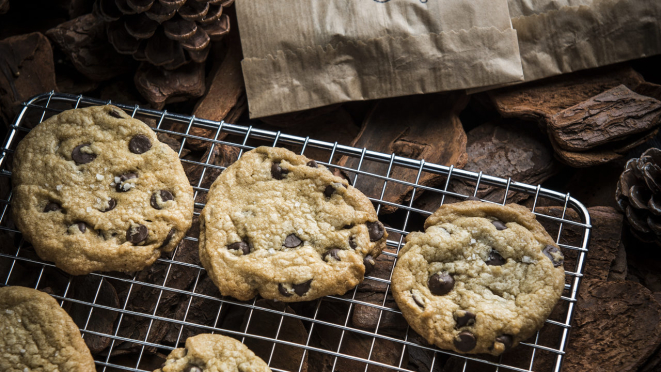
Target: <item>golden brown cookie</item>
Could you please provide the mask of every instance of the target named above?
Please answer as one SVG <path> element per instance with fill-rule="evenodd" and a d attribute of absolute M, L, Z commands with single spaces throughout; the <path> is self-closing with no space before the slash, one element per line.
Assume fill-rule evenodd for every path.
<path fill-rule="evenodd" d="M 556 244 L 527 208 L 513 204 L 503 206 L 475 200 L 441 206 L 426 222 L 424 233 L 414 232 L 407 235 L 406 244 L 401 250 L 392 277 L 393 295 L 406 320 L 415 331 L 440 348 L 452 350 L 462 353 L 487 353 L 498 355 L 534 334 L 541 327 L 560 297 L 564 287 L 563 256 Z"/>
<path fill-rule="evenodd" d="M 38 371 L 87 372 L 95 370 L 94 360 L 81 336 L 79 329 L 70 317 L 51 296 L 35 289 L 12 286 L 0 288 L 0 371 L 11 372 Z"/>
<path fill-rule="evenodd" d="M 366 268 L 373 267 L 375 259 L 386 245 L 387 234 L 368 198 L 341 178 L 335 176 L 326 168 L 309 159 L 282 148 L 261 147 L 247 153 L 222 173 L 211 187 L 205 207 L 201 214 L 200 258 L 209 275 L 222 293 L 246 301 L 259 293 L 264 298 L 290 302 L 311 300 L 322 296 L 342 294 L 362 281 Z"/>
<path fill-rule="evenodd" d="M 154 132 L 145 124 L 133 118 L 114 106 L 97 106 L 64 112 L 45 121 L 32 130 L 18 145 L 14 159 L 12 179 L 14 190 L 12 205 L 14 220 L 26 239 L 33 244 L 37 253 L 42 259 L 55 262 L 57 267 L 71 274 L 77 275 L 97 271 L 137 271 L 153 263 L 163 251 L 168 252 L 174 249 L 191 225 L 193 210 L 193 192 L 176 153 L 165 144 L 159 142 Z"/>

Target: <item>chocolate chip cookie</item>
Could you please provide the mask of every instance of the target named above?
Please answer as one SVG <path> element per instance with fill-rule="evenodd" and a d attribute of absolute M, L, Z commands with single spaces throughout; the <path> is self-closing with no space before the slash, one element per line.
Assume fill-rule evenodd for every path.
<path fill-rule="evenodd" d="M 513 204 L 505 206 L 476 201 L 467 201 L 440 207 L 425 223 L 425 233 L 414 232 L 407 235 L 406 244 L 401 250 L 392 277 L 393 295 L 406 320 L 414 330 L 438 347 L 462 353 L 486 353 L 498 355 L 534 334 L 541 327 L 560 297 L 564 287 L 563 254 L 532 213 L 524 207 Z"/>
<path fill-rule="evenodd" d="M 56 266 L 71 274 L 78 275 L 96 271 L 137 271 L 153 263 L 163 251 L 168 252 L 174 249 L 192 223 L 193 205 L 193 192 L 176 153 L 165 144 L 159 142 L 154 132 L 145 124 L 133 118 L 114 106 L 97 106 L 81 109 L 66 111 L 43 122 L 33 129 L 18 145 L 14 159 L 12 179 L 14 190 L 12 205 L 14 220 L 26 239 L 33 244 L 37 253 L 42 259 L 55 262 Z"/>
<path fill-rule="evenodd" d="M 374 260 L 385 246 L 387 234 L 368 198 L 341 178 L 333 175 L 328 169 L 312 160 L 282 148 L 261 147 L 247 153 L 222 173 L 211 187 L 205 207 L 201 214 L 200 259 L 222 294 L 246 301 L 259 293 L 264 298 L 289 302 L 310 300 L 327 295 L 343 294 L 363 280 L 364 272 L 374 266 Z"/>
<path fill-rule="evenodd" d="M 12 286 L 0 288 L 0 371 L 49 371 L 72 372 L 86 372 L 95 370 L 95 364 L 90 352 L 82 338 L 78 328 L 71 318 L 50 295 L 30 288 Z"/>
<path fill-rule="evenodd" d="M 153 372 L 200 372 L 211 371 L 234 372 L 270 372 L 271 370 L 264 361 L 236 339 L 216 334 L 200 334 L 186 340 L 185 348 L 179 348 L 172 351 L 161 368 Z"/>

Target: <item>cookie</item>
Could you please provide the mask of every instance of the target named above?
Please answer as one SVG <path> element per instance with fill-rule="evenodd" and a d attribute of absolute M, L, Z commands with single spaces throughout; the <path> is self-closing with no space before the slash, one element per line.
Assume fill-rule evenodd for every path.
<path fill-rule="evenodd" d="M 233 338 L 214 334 L 200 334 L 186 340 L 185 348 L 179 348 L 171 351 L 162 367 L 153 372 L 200 372 L 211 371 L 234 372 L 270 372 L 271 370 L 265 362 L 239 341 Z"/>
<path fill-rule="evenodd" d="M 86 372 L 95 370 L 95 364 L 90 352 L 82 338 L 79 329 L 70 317 L 51 296 L 35 289 L 12 286 L 0 288 L 0 371 L 49 371 L 72 372 Z"/>
<path fill-rule="evenodd" d="M 385 246 L 387 234 L 368 198 L 341 178 L 335 176 L 326 168 L 309 159 L 282 148 L 261 147 L 244 154 L 242 158 L 226 169 L 211 186 L 205 207 L 201 213 L 200 258 L 209 275 L 223 294 L 242 300 L 252 299 L 258 293 L 265 298 L 289 302 L 307 301 L 328 295 L 341 295 L 362 281 L 366 270 L 374 266 L 374 260 Z"/>
<path fill-rule="evenodd" d="M 405 245 L 399 253 L 392 277 L 392 293 L 406 320 L 414 330 L 438 347 L 462 353 L 486 353 L 498 355 L 533 335 L 541 327 L 560 297 L 564 287 L 563 257 L 558 247 L 531 212 L 522 206 L 512 204 L 505 206 L 476 201 L 468 201 L 442 206 L 425 221 L 425 233 L 413 232 L 407 236 Z"/>
<path fill-rule="evenodd" d="M 133 118 L 114 106 L 97 106 L 81 109 L 66 111 L 43 122 L 33 129 L 18 145 L 13 164 L 13 192 L 12 209 L 15 222 L 27 241 L 32 243 L 37 253 L 42 259 L 55 262 L 57 267 L 71 274 L 78 275 L 98 271 L 137 271 L 153 263 L 163 251 L 168 252 L 174 249 L 191 225 L 193 212 L 193 192 L 177 155 L 170 147 L 158 141 L 154 132 L 145 124 Z"/>

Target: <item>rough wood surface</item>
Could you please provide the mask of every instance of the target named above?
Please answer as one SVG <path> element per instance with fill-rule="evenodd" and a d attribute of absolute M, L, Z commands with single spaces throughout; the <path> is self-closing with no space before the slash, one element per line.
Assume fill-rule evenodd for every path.
<path fill-rule="evenodd" d="M 552 116 L 548 128 L 549 133 L 553 136 L 559 146 L 570 151 L 584 151 L 604 144 L 613 142 L 634 134 L 648 131 L 661 124 L 661 102 L 653 98 L 637 94 L 622 84 L 576 105 L 561 111 Z"/>
<path fill-rule="evenodd" d="M 399 155 L 415 159 L 424 159 L 428 162 L 462 168 L 467 161 L 466 148 L 466 136 L 458 115 L 467 102 L 465 95 L 454 94 L 435 94 L 401 97 L 379 101 L 366 119 L 361 131 L 352 145 L 359 148 L 366 147 L 372 150 Z M 411 198 L 413 187 L 389 181 L 383 199 L 391 203 L 400 204 L 407 202 Z M 379 198 L 383 187 L 383 181 L 362 175 L 358 179 L 360 186 L 365 194 L 371 197 Z M 394 166 L 389 177 L 415 183 L 418 170 Z M 364 161 L 361 167 L 362 171 L 383 175 L 388 172 L 388 164 L 369 161 Z M 422 173 L 418 184 L 430 186 L 436 185 L 444 178 L 428 173 Z M 339 163 L 354 169 L 358 168 L 359 158 L 343 157 Z M 382 205 L 382 213 L 393 213 L 398 207 Z M 422 194 L 421 190 L 417 190 L 416 197 Z"/>
<path fill-rule="evenodd" d="M 115 289 L 108 280 L 104 280 L 101 285 L 100 278 L 88 275 L 86 276 L 75 276 L 72 282 L 72 298 L 90 303 L 94 301 L 96 295 L 96 304 L 117 308 L 120 306 L 119 300 Z M 88 306 L 72 302 L 71 307 L 68 311 L 74 321 L 81 329 L 85 327 L 88 319 L 87 330 L 105 334 L 112 334 L 114 325 L 119 315 L 118 311 L 113 311 L 100 308 L 94 308 L 93 310 Z M 99 336 L 94 334 L 85 334 L 84 340 L 93 355 L 99 353 L 109 346 L 111 342 L 111 338 Z M 97 290 L 100 284 L 100 288 L 97 295 Z"/>
<path fill-rule="evenodd" d="M 52 50 L 48 39 L 40 33 L 29 34 L 6 38 L 0 42 L 0 119 L 7 125 L 13 120 L 18 108 L 21 103 L 38 94 L 57 89 L 55 75 Z"/>
<path fill-rule="evenodd" d="M 189 99 L 202 96 L 205 90 L 204 64 L 194 63 L 190 63 L 171 71 L 156 67 L 143 62 L 138 69 L 135 75 L 134 80 L 136 87 L 143 97 L 156 109 L 162 109 L 166 103 L 172 103 L 185 101 Z"/>

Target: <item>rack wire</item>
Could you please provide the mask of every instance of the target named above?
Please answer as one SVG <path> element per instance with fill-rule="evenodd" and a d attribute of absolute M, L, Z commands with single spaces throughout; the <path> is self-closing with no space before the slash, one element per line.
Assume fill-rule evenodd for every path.
<path fill-rule="evenodd" d="M 560 371 L 567 349 L 572 319 L 584 266 L 591 226 L 588 210 L 570 195 L 515 181 L 379 152 L 246 126 L 232 124 L 78 96 L 51 92 L 37 96 L 26 102 L 7 136 L 0 158 L 0 286 L 15 285 L 31 286 L 51 294 L 79 325 L 82 336 L 94 352 L 98 371 L 152 371 L 172 349 L 183 346 L 186 336 L 204 332 L 228 335 L 246 343 L 276 371 L 433 371 Z M 93 273 L 84 277 L 72 277 L 39 259 L 11 221 L 11 161 L 17 143 L 36 124 L 64 110 L 112 103 L 136 118 L 147 122 L 157 132 L 178 140 L 178 152 L 185 167 L 198 167 L 191 180 L 196 195 L 195 216 L 199 215 L 209 184 L 228 164 L 217 164 L 208 151 L 196 161 L 186 148 L 186 141 L 202 141 L 212 148 L 236 149 L 238 155 L 259 145 L 285 146 L 349 176 L 354 186 L 361 190 L 371 183 L 383 184 L 379 193 L 369 195 L 389 233 L 387 248 L 379 258 L 380 273 L 366 276 L 363 283 L 343 296 L 329 296 L 314 301 L 287 305 L 258 298 L 245 302 L 222 296 L 208 285 L 204 268 L 189 253 L 198 249 L 195 234 L 187 236 L 169 256 L 164 255 L 150 268 L 137 273 Z M 499 358 L 485 356 L 463 356 L 431 346 L 407 326 L 390 295 L 390 274 L 407 233 L 421 227 L 421 223 L 437 206 L 477 195 L 479 188 L 486 186 L 498 190 L 503 198 L 495 203 L 506 204 L 513 193 L 529 196 L 531 210 L 556 238 L 565 255 L 566 284 L 560 303 L 538 334 Z M 384 198 L 388 185 L 402 184 L 411 190 L 411 197 L 405 202 L 395 203 Z M 419 182 L 425 173 L 445 178 L 440 187 L 425 186 Z M 451 185 L 458 181 L 473 185 L 473 195 L 457 193 Z M 384 175 L 362 170 L 369 161 L 383 164 Z M 407 169 L 412 179 L 397 179 L 390 177 L 397 168 Z M 396 213 L 385 215 L 381 207 L 396 208 Z M 353 161 L 337 163 L 340 156 Z"/>

